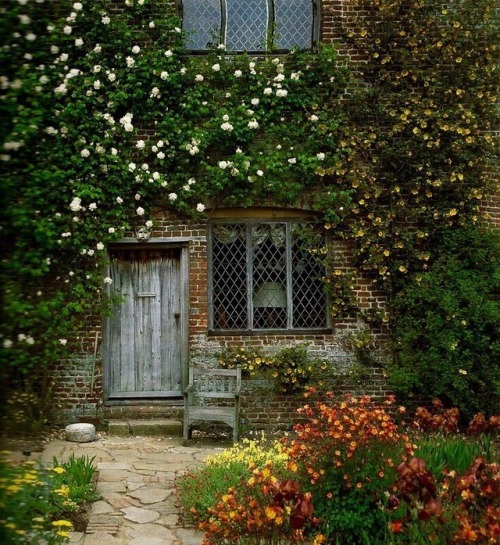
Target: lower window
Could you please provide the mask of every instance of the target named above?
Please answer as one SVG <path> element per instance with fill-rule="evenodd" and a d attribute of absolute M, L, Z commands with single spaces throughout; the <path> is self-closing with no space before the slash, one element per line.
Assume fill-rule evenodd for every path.
<path fill-rule="evenodd" d="M 209 246 L 209 315 L 210 329 L 214 331 L 234 330 L 247 331 L 273 330 L 322 329 L 327 327 L 327 304 L 323 281 L 324 267 L 314 249 L 324 246 L 324 235 L 312 224 L 297 223 L 292 221 L 264 222 L 215 222 L 210 225 Z"/>

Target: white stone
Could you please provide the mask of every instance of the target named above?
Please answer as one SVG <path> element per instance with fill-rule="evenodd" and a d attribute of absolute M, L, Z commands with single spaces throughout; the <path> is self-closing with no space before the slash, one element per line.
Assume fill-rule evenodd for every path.
<path fill-rule="evenodd" d="M 94 425 L 86 423 L 76 423 L 68 425 L 65 429 L 66 440 L 68 441 L 81 443 L 86 442 L 90 442 L 95 440 L 96 431 Z"/>

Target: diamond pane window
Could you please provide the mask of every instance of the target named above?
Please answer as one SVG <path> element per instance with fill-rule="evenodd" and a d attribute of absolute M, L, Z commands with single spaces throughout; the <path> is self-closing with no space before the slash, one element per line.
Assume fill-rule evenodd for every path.
<path fill-rule="evenodd" d="M 187 35 L 186 44 L 186 48 L 190 50 L 206 50 L 220 43 L 221 15 L 222 13 L 220 0 L 206 0 L 200 1 L 184 0 L 183 5 L 183 28 Z"/>
<path fill-rule="evenodd" d="M 274 0 L 275 18 L 275 37 L 276 45 L 279 50 L 288 50 L 297 47 L 303 49 L 307 49 L 312 47 L 313 37 L 313 3 L 309 0 L 295 0 L 292 2 L 288 0 Z"/>
<path fill-rule="evenodd" d="M 310 233 L 314 233 L 314 246 L 324 243 L 324 238 L 314 225 L 301 225 L 293 221 L 265 222 L 248 221 L 243 223 L 214 222 L 211 226 L 210 237 L 209 270 L 210 287 L 209 291 L 210 329 L 217 331 L 231 330 L 248 331 L 271 330 L 322 329 L 328 328 L 327 315 L 327 303 L 322 281 L 324 267 L 309 250 L 312 244 Z"/>
<path fill-rule="evenodd" d="M 193 51 L 206 51 L 220 44 L 225 45 L 228 52 L 259 52 L 268 50 L 268 44 L 273 44 L 274 49 L 288 50 L 296 47 L 306 49 L 313 47 L 319 25 L 317 19 L 318 10 L 317 5 L 319 0 L 177 0 L 181 10 L 184 31 L 187 35 L 186 48 Z"/>

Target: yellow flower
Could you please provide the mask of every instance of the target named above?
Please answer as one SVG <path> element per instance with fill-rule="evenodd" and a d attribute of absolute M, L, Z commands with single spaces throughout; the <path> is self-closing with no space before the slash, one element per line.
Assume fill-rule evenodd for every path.
<path fill-rule="evenodd" d="M 63 527 L 72 528 L 73 526 L 73 524 L 69 521 L 62 519 L 59 520 L 51 522 L 53 526 L 58 527 Z"/>
<path fill-rule="evenodd" d="M 59 467 L 55 467 L 51 470 L 58 474 L 60 474 L 65 473 L 65 469 L 61 467 L 57 466 Z"/>
<path fill-rule="evenodd" d="M 460 369 L 458 370 L 460 374 L 465 375 L 467 375 L 467 371 L 463 369 Z"/>

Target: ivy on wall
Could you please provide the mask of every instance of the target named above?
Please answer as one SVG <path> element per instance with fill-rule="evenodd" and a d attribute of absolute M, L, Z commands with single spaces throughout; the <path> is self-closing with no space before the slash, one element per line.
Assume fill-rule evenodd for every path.
<path fill-rule="evenodd" d="M 355 0 L 347 6 L 344 41 L 367 58 L 350 71 L 332 47 L 260 58 L 227 54 L 219 46 L 206 56 L 187 56 L 178 18 L 159 0 L 128 0 L 111 4 L 105 0 L 81 1 L 8 0 L 0 7 L 1 61 L 0 91 L 1 175 L 5 207 L 2 211 L 2 281 L 5 289 L 1 348 L 6 376 L 28 377 L 61 356 L 74 342 L 74 317 L 95 308 L 96 297 L 112 279 L 101 276 L 106 245 L 141 226 L 154 227 L 154 210 L 162 206 L 196 217 L 213 207 L 273 202 L 294 205 L 307 191 L 314 196 L 314 207 L 322 213 L 326 226 L 353 245 L 359 268 L 375 276 L 390 293 L 404 290 L 400 283 L 418 281 L 436 257 L 435 233 L 479 222 L 478 204 L 488 187 L 487 171 L 495 153 L 490 132 L 494 122 L 495 23 L 491 0 L 448 2 L 447 7 L 424 1 Z M 329 289 L 343 300 L 349 296 L 344 275 L 332 273 Z M 352 311 L 352 303 L 337 305 Z"/>

